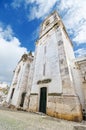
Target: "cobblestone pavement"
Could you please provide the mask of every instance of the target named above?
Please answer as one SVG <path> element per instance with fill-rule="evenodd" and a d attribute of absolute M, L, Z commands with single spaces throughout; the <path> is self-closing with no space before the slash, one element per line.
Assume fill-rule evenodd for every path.
<path fill-rule="evenodd" d="M 14 111 L 0 110 L 0 130 L 86 130 L 86 126 L 85 122 L 84 125 L 81 123 L 76 123 L 74 122 L 61 120 L 54 118 L 44 115 L 26 112 L 18 111 Z"/>

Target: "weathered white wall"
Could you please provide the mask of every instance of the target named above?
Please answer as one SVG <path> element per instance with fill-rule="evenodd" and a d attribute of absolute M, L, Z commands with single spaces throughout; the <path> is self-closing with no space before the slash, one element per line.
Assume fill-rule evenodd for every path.
<path fill-rule="evenodd" d="M 68 65 L 69 71 L 69 73 L 71 84 L 72 89 L 73 87 L 72 91 L 69 92 L 74 92 L 74 94 L 78 95 L 81 103 L 84 108 L 84 100 L 82 88 L 82 84 L 79 70 L 77 67 L 76 65 L 75 67 L 74 58 L 75 60 L 73 49 L 72 43 L 70 41 L 67 34 L 66 36 L 65 34 L 65 30 L 62 30 L 62 34 L 63 38 L 65 51 Z M 73 91 L 74 89 L 75 91 L 76 92 Z"/>
<path fill-rule="evenodd" d="M 48 92 L 52 93 L 50 92 L 55 93 L 55 92 L 59 93 L 62 93 L 62 88 L 61 81 L 60 72 L 59 65 L 58 54 L 57 41 L 55 31 L 54 29 L 47 34 L 50 36 L 46 36 L 42 38 L 44 39 L 40 39 L 37 46 L 37 52 L 35 64 L 35 69 L 34 73 L 33 84 L 32 88 L 31 93 L 35 93 L 37 92 L 38 94 L 39 90 L 39 85 L 37 85 L 37 82 L 40 80 L 47 79 L 51 79 L 51 82 L 47 85 L 49 86 L 48 91 Z M 45 63 L 45 75 L 43 75 L 43 67 Z M 44 87 L 44 83 L 42 86 Z M 46 51 L 45 49 L 46 47 Z"/>
<path fill-rule="evenodd" d="M 81 89 L 82 90 L 78 90 L 78 87 L 77 90 L 78 93 L 79 95 L 82 91 L 83 97 L 81 94 L 80 96 L 82 99 L 82 96 L 84 100 L 83 99 L 82 105 L 85 110 L 86 108 L 86 57 L 80 57 L 82 58 L 78 58 L 75 60 L 76 68 L 77 66 L 78 76 L 79 78 L 76 79 L 76 83 L 82 82 L 81 83 Z M 80 93 L 79 91 L 80 91 L 81 91 Z"/>
<path fill-rule="evenodd" d="M 63 41 L 64 48 L 66 59 L 68 70 L 68 74 L 67 75 L 68 75 L 66 79 L 68 81 L 70 81 L 69 86 L 66 90 L 67 92 L 69 89 L 69 94 L 71 95 L 75 95 L 74 87 L 76 87 L 74 85 L 72 72 L 71 71 L 72 66 L 73 68 L 73 63 L 71 62 L 74 58 L 75 59 L 73 50 L 73 46 L 67 34 L 64 29 L 64 25 L 61 29 Z M 64 75 L 66 76 L 66 74 Z"/>
<path fill-rule="evenodd" d="M 26 109 L 30 108 L 29 107 L 30 96 L 32 85 L 33 78 L 34 68 L 34 60 L 31 64 L 30 62 L 30 68 L 28 78 L 26 90 L 27 93 L 26 94 L 23 108 Z M 33 60 L 33 59 L 32 58 L 32 60 Z"/>
<path fill-rule="evenodd" d="M 26 92 L 27 82 L 28 81 L 28 75 L 29 75 L 29 67 L 31 66 L 29 65 L 28 61 L 26 61 L 25 63 L 23 63 L 23 65 L 22 65 L 22 72 L 20 76 L 20 78 L 18 83 L 18 86 L 17 85 L 15 90 L 14 96 L 13 96 L 12 103 L 13 105 L 16 105 L 19 106 L 21 101 L 21 97 L 23 92 Z M 15 98 L 16 98 L 16 101 L 15 101 Z M 16 104 L 13 103 L 16 103 Z M 17 97 L 17 98 L 16 97 Z"/>
<path fill-rule="evenodd" d="M 84 95 L 85 103 L 85 111 L 86 109 L 86 56 L 85 58 L 85 62 L 81 64 L 80 68 L 82 81 L 82 86 Z"/>
<path fill-rule="evenodd" d="M 73 68 L 73 64 L 71 64 L 71 59 L 72 61 L 75 57 L 74 58 L 73 47 L 69 39 L 66 32 L 63 29 L 64 26 L 60 20 L 59 16 L 58 15 L 58 20 L 56 19 L 55 21 L 54 16 L 55 15 L 52 15 L 46 19 L 43 24 L 42 24 L 40 37 L 38 41 L 37 40 L 36 53 L 34 65 L 34 71 L 33 80 L 30 98 L 29 110 L 32 111 L 39 111 L 40 92 L 40 88 L 45 87 L 47 87 L 47 106 L 46 108 L 47 114 L 61 118 L 60 117 L 64 119 L 75 120 L 74 118 L 77 116 L 77 120 L 82 119 L 82 113 L 80 109 L 80 103 L 77 95 L 76 95 L 74 83 L 72 75 L 71 68 Z M 39 83 L 38 85 L 38 81 L 42 81 L 46 79 L 51 79 L 51 82 L 47 83 Z M 49 20 L 49 23 L 46 27 L 46 22 L 48 22 Z M 62 108 L 65 106 L 65 109 Z M 61 44 L 61 45 L 58 44 L 62 43 Z M 72 109 L 72 114 L 71 112 Z M 68 116 L 69 114 L 69 118 Z"/>
<path fill-rule="evenodd" d="M 24 59 L 21 60 L 17 66 L 15 72 L 12 83 L 10 90 L 8 95 L 7 102 L 9 102 L 13 105 L 17 107 L 19 107 L 21 102 L 22 94 L 22 93 L 26 92 L 28 82 L 28 78 L 30 69 L 30 65 L 32 61 L 32 58 L 30 57 L 29 56 L 26 60 Z M 12 99 L 10 99 L 13 87 L 14 89 L 15 87 L 15 91 L 14 91 Z"/>
<path fill-rule="evenodd" d="M 13 80 L 7 97 L 7 102 L 12 102 L 12 99 L 9 98 L 11 98 L 11 94 L 14 87 L 15 89 L 18 88 L 19 84 L 20 76 L 21 78 L 22 68 L 22 63 L 23 65 L 22 61 L 20 62 L 19 62 L 15 70 Z M 13 104 L 15 104 L 18 97 L 18 91 L 17 93 L 17 97 L 15 97 L 15 103 Z M 14 90 L 14 92 L 15 92 L 15 91 Z M 13 94 L 13 96 L 14 96 L 14 95 Z"/>

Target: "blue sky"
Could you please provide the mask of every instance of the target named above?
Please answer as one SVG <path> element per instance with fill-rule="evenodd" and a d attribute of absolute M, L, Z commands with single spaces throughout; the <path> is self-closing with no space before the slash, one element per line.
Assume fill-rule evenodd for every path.
<path fill-rule="evenodd" d="M 83 0 L 46 0 L 0 0 L 0 81 L 10 83 L 12 79 L 13 71 L 15 68 L 22 54 L 26 53 L 29 51 L 34 51 L 35 49 L 35 42 L 38 38 L 40 29 L 40 25 L 42 22 L 47 16 L 49 14 L 55 10 L 57 10 L 57 11 L 61 17 L 66 28 L 69 36 L 73 43 L 74 47 L 75 56 L 77 57 L 81 56 L 86 55 L 86 6 L 86 0 L 82 1 Z"/>

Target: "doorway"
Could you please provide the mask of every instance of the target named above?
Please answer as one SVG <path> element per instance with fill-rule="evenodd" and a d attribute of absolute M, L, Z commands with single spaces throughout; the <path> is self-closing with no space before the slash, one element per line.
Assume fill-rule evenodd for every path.
<path fill-rule="evenodd" d="M 26 93 L 27 92 L 22 93 L 21 97 L 22 95 L 21 100 L 20 106 L 23 107 L 25 97 Z"/>
<path fill-rule="evenodd" d="M 40 112 L 46 113 L 46 109 L 47 97 L 47 89 L 48 88 L 44 87 L 40 89 L 40 98 L 39 111 Z"/>

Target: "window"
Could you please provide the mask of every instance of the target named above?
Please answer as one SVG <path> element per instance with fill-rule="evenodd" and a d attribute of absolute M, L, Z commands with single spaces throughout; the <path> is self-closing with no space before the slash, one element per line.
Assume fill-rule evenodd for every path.
<path fill-rule="evenodd" d="M 82 77 L 84 78 L 84 81 L 86 81 L 86 76 Z"/>
<path fill-rule="evenodd" d="M 43 66 L 43 75 L 45 75 L 45 63 Z"/>
<path fill-rule="evenodd" d="M 17 71 L 17 73 L 18 75 L 21 69 L 21 67 L 19 67 Z"/>
<path fill-rule="evenodd" d="M 46 45 L 44 48 L 44 54 L 46 54 Z"/>
<path fill-rule="evenodd" d="M 21 66 L 19 66 L 16 70 L 15 76 L 14 80 L 13 85 L 16 85 L 18 80 L 18 76 L 19 76 L 21 70 Z"/>
<path fill-rule="evenodd" d="M 63 64 L 64 62 L 63 58 L 62 60 L 61 58 L 60 63 Z"/>
<path fill-rule="evenodd" d="M 48 22 L 47 20 L 45 24 L 47 27 L 50 23 L 49 19 Z"/>
<path fill-rule="evenodd" d="M 57 19 L 57 15 L 55 14 L 54 16 L 54 20 Z"/>
<path fill-rule="evenodd" d="M 68 67 L 66 67 L 65 70 L 65 74 L 68 74 Z"/>
<path fill-rule="evenodd" d="M 84 82 L 86 82 L 86 71 L 84 74 L 83 80 L 84 78 Z"/>
<path fill-rule="evenodd" d="M 56 26 L 57 31 L 59 31 L 59 25 Z"/>
<path fill-rule="evenodd" d="M 14 92 L 15 88 L 13 88 L 12 91 L 11 95 L 11 99 L 12 99 Z"/>
<path fill-rule="evenodd" d="M 58 40 L 58 46 L 59 46 L 64 42 L 60 40 L 59 42 Z"/>

